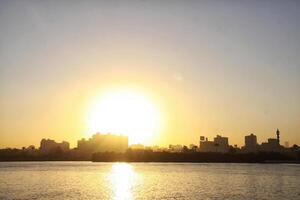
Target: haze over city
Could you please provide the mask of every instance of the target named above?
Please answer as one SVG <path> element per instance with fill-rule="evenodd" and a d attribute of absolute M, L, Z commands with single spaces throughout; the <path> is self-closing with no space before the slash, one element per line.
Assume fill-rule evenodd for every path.
<path fill-rule="evenodd" d="M 219 134 L 227 136 L 232 144 L 244 145 L 244 135 L 256 134 L 260 143 L 274 136 L 276 128 L 281 129 L 281 143 L 300 144 L 300 77 L 300 14 L 298 1 L 238 1 L 193 1 L 189 4 L 182 1 L 109 1 L 89 2 L 77 1 L 73 5 L 66 1 L 0 1 L 0 148 L 32 145 L 39 146 L 41 138 L 51 138 L 57 141 L 67 140 L 74 147 L 78 139 L 91 137 L 96 131 L 127 135 L 130 144 L 139 143 L 147 145 L 191 144 L 199 141 L 199 136 L 204 135 L 210 139 Z"/>

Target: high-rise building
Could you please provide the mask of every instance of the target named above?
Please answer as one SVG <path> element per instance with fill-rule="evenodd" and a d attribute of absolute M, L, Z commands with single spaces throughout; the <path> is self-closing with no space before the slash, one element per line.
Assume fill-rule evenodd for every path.
<path fill-rule="evenodd" d="M 199 144 L 200 148 L 199 146 L 199 151 L 204 152 L 215 152 L 217 151 L 216 147 L 217 148 L 214 142 L 212 141 L 204 140 L 206 141 L 200 141 L 200 146 Z"/>
<path fill-rule="evenodd" d="M 225 153 L 229 151 L 229 148 L 228 137 L 224 137 L 219 135 L 217 135 L 214 139 L 215 146 L 217 146 L 217 152 Z"/>
<path fill-rule="evenodd" d="M 49 153 L 53 152 L 58 151 L 66 152 L 67 151 L 71 148 L 69 148 L 69 143 L 65 141 L 64 141 L 60 143 L 55 142 L 55 140 L 47 139 L 42 139 L 40 143 L 40 149 L 41 153 Z"/>
<path fill-rule="evenodd" d="M 228 139 L 227 137 L 223 137 L 219 135 L 217 135 L 214 139 L 214 141 L 209 141 L 206 139 L 205 141 L 201 140 L 200 139 L 200 144 L 199 151 L 206 152 L 216 152 L 225 153 L 229 151 L 229 146 Z"/>
<path fill-rule="evenodd" d="M 88 140 L 83 139 L 78 141 L 77 146 L 78 151 L 89 154 L 99 152 L 125 152 L 128 148 L 128 136 L 109 134 L 102 134 L 98 133 L 94 135 Z"/>
<path fill-rule="evenodd" d="M 244 150 L 247 152 L 255 152 L 259 149 L 256 148 L 258 147 L 257 143 L 257 139 L 256 134 L 255 136 L 252 132 L 250 135 L 245 136 L 245 143 Z"/>

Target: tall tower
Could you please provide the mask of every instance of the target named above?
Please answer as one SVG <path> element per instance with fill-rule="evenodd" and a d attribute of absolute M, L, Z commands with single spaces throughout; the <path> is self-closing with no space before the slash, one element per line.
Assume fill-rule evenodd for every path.
<path fill-rule="evenodd" d="M 277 131 L 276 132 L 278 144 L 280 144 L 280 132 L 278 128 L 277 127 Z"/>

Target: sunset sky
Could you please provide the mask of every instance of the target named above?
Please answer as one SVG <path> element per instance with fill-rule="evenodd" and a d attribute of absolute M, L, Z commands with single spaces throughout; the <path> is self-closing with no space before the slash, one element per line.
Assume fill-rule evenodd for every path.
<path fill-rule="evenodd" d="M 156 133 L 148 138 L 145 144 L 156 144 L 164 146 L 170 144 L 198 144 L 200 134 L 212 139 L 217 133 L 229 137 L 229 144 L 244 145 L 244 135 L 255 133 L 260 143 L 271 137 L 275 137 L 276 128 L 281 129 L 281 142 L 300 143 L 300 1 L 224 1 L 149 1 L 7 1 L 0 1 L 0 147 L 20 147 L 35 144 L 38 148 L 41 138 L 50 138 L 58 141 L 67 140 L 74 148 L 78 139 L 90 137 L 94 133 L 91 127 L 91 111 L 98 102 L 102 102 L 104 95 L 113 91 L 130 91 L 154 110 L 152 115 L 143 116 L 140 121 L 144 123 L 143 119 L 153 121 Z M 117 99 L 120 93 L 114 94 Z M 149 113 L 146 108 L 143 114 Z M 142 142 L 137 139 L 132 142 Z"/>

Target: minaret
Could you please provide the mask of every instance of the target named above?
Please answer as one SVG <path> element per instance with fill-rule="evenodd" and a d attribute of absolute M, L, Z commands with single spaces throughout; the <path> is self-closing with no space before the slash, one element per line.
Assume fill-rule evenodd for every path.
<path fill-rule="evenodd" d="M 280 144 L 280 132 L 278 128 L 277 127 L 277 131 L 276 132 L 278 144 Z"/>

